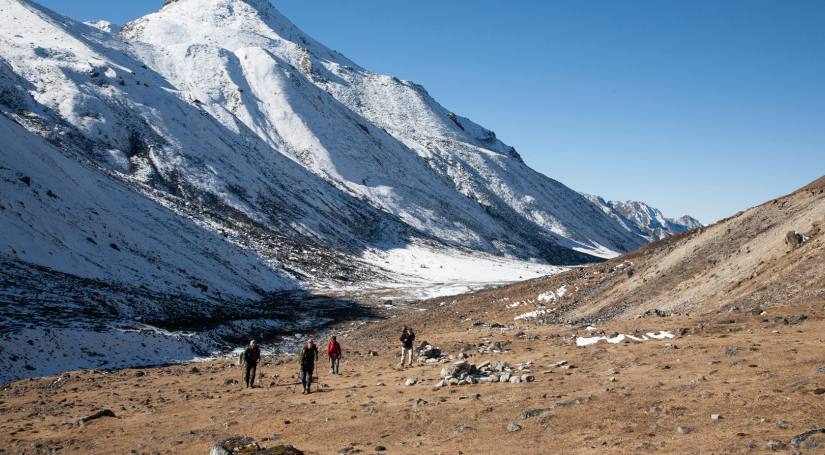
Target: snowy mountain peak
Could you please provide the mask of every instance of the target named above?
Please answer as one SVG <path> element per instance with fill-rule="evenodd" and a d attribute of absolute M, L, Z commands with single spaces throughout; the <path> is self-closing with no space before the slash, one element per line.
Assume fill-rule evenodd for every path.
<path fill-rule="evenodd" d="M 83 22 L 87 25 L 107 33 L 116 33 L 120 30 L 120 26 L 111 22 L 104 20 L 98 20 L 94 21 Z"/>
<path fill-rule="evenodd" d="M 639 247 L 645 240 L 568 187 L 529 168 L 495 133 L 443 107 L 421 85 L 365 70 L 304 34 L 265 0 L 180 0 L 166 3 L 159 11 L 126 24 L 116 35 L 61 16 L 32 2 L 0 0 L 8 20 L 0 30 L 0 229 L 0 281 L 8 278 L 29 288 L 0 289 L 0 302 L 25 302 L 30 311 L 21 323 L 39 334 L 47 325 L 49 303 L 27 295 L 54 295 L 74 327 L 95 327 L 114 317 L 128 327 L 138 320 L 172 330 L 208 320 L 272 317 L 272 293 L 304 289 L 356 289 L 450 283 L 502 282 L 558 271 L 557 267 L 591 262 Z M 102 317 L 82 306 L 102 301 L 118 303 Z"/>
<path fill-rule="evenodd" d="M 692 217 L 686 215 L 676 219 L 668 218 L 658 209 L 639 201 L 609 201 L 600 196 L 584 194 L 605 213 L 630 232 L 643 238 L 647 241 L 655 241 L 676 234 L 699 228 L 703 226 L 699 221 Z"/>

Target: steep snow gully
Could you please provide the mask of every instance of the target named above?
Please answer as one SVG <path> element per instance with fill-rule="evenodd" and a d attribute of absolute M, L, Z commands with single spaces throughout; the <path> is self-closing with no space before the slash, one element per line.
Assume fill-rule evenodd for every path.
<path fill-rule="evenodd" d="M 340 318 L 375 316 L 362 301 L 318 296 L 334 289 L 338 296 L 374 289 L 422 289 L 439 282 L 459 290 L 486 283 L 512 281 L 560 271 L 563 267 L 596 261 L 637 247 L 646 241 L 578 193 L 528 167 L 513 148 L 500 141 L 493 132 L 440 106 L 421 85 L 368 71 L 304 34 L 265 0 L 167 0 L 159 11 L 119 27 L 105 22 L 79 23 L 26 0 L 0 0 L 0 160 L 0 281 L 0 351 L 0 381 L 75 368 L 173 362 L 213 353 L 249 334 L 263 336 L 318 327 Z"/>

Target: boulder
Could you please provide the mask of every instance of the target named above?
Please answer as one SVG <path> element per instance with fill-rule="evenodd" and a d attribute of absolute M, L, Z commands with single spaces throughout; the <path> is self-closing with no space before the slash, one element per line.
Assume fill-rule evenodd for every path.
<path fill-rule="evenodd" d="M 210 451 L 210 455 L 233 455 L 237 454 L 256 455 L 304 455 L 304 452 L 290 445 L 280 445 L 269 448 L 261 448 L 252 438 L 237 436 L 217 441 L 214 443 Z"/>
<path fill-rule="evenodd" d="M 446 370 L 446 376 L 442 377 L 458 377 L 462 375 L 470 375 L 475 373 L 476 367 L 464 360 L 460 360 L 455 362 L 444 370 Z"/>
<path fill-rule="evenodd" d="M 523 412 L 520 416 L 521 420 L 526 420 L 532 418 L 551 412 L 553 408 L 538 408 Z"/>
<path fill-rule="evenodd" d="M 793 249 L 797 248 L 802 245 L 806 241 L 805 237 L 801 234 L 795 231 L 787 231 L 785 238 L 785 242 L 789 247 Z"/>
<path fill-rule="evenodd" d="M 235 436 L 215 442 L 210 451 L 210 455 L 218 455 L 247 454 L 253 454 L 258 453 L 261 449 L 254 439 L 246 437 Z"/>
<path fill-rule="evenodd" d="M 428 345 L 426 345 L 425 348 L 419 351 L 419 358 L 430 359 L 438 359 L 443 354 L 439 348 Z"/>

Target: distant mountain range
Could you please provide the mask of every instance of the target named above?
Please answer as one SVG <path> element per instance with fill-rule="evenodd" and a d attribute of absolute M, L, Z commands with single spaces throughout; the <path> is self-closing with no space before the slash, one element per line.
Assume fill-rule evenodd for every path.
<path fill-rule="evenodd" d="M 658 240 L 694 229 L 703 227 L 702 223 L 692 217 L 687 215 L 677 218 L 668 218 L 658 209 L 650 206 L 644 202 L 634 201 L 609 201 L 600 196 L 585 194 L 583 195 L 599 207 L 602 211 L 628 231 L 642 238 L 647 242 Z"/>

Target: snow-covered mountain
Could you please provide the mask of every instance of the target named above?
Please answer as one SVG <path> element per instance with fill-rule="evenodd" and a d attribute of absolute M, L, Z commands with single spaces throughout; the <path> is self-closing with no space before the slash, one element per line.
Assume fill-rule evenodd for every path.
<path fill-rule="evenodd" d="M 696 219 L 687 215 L 677 218 L 667 218 L 660 210 L 638 201 L 609 201 L 599 196 L 584 194 L 588 198 L 606 214 L 628 231 L 642 238 L 647 242 L 658 240 L 704 226 Z"/>
<path fill-rule="evenodd" d="M 24 360 L 32 355 L 22 337 L 48 329 L 53 303 L 63 303 L 60 323 L 72 329 L 143 323 L 170 330 L 198 326 L 197 321 L 239 321 L 251 312 L 257 320 L 272 319 L 272 294 L 287 290 L 357 288 L 452 280 L 481 281 L 518 279 L 528 273 L 550 273 L 560 266 L 589 262 L 635 248 L 645 241 L 573 190 L 527 167 L 513 148 L 498 140 L 493 132 L 440 106 L 421 85 L 368 71 L 305 35 L 265 0 L 167 0 L 159 11 L 118 28 L 102 21 L 84 25 L 25 0 L 0 0 L 4 22 L 0 29 L 0 227 L 0 258 L 4 263 L 0 296 L 6 330 L 0 345 Z M 88 356 L 71 365 L 98 365 Z M 99 308 L 91 310 L 88 302 L 109 302 Z M 141 352 L 142 358 L 170 359 Z"/>

